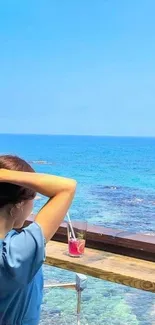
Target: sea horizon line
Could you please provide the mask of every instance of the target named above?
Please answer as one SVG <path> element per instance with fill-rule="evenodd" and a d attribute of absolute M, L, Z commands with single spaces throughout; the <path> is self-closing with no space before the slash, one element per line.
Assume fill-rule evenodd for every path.
<path fill-rule="evenodd" d="M 62 137 L 60 136 L 69 137 L 92 137 L 109 138 L 155 138 L 155 135 L 98 135 L 92 134 L 94 135 L 88 134 L 62 134 L 38 133 L 0 133 L 0 137 L 2 135 L 10 135 L 15 136 L 13 135 L 30 136 L 55 136 Z"/>

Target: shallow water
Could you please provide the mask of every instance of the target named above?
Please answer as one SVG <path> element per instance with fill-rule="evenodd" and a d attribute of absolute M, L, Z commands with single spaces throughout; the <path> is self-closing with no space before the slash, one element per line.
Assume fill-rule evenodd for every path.
<path fill-rule="evenodd" d="M 87 287 L 82 294 L 82 302 L 81 325 L 108 325 L 106 324 L 115 325 L 146 325 L 155 324 L 155 295 L 135 289 L 116 284 L 109 283 L 109 282 L 88 277 L 88 283 Z M 72 290 L 66 290 L 56 288 L 58 289 L 45 289 L 44 300 L 42 311 L 41 324 L 77 325 L 76 316 L 76 293 Z M 45 266 L 44 271 L 46 281 L 50 278 L 54 279 L 55 282 L 59 281 L 63 282 L 74 281 L 75 275 L 71 272 Z"/>

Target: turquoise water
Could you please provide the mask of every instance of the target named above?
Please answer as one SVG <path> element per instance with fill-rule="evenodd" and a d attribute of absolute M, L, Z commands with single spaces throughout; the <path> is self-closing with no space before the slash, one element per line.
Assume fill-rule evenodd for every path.
<path fill-rule="evenodd" d="M 56 136 L 42 136 L 0 135 L 0 153 L 7 153 L 18 154 L 32 163 L 34 168 L 40 172 L 47 172 L 76 178 L 78 182 L 78 188 L 76 197 L 71 209 L 72 218 L 77 219 L 84 219 L 93 224 L 97 224 L 132 231 L 150 233 L 154 234 L 155 230 L 155 138 L 124 138 L 102 137 L 78 137 Z M 146 325 L 155 324 L 155 298 L 153 294 L 148 293 L 122 286 L 95 279 L 88 277 L 88 287 L 83 294 L 82 311 L 82 324 L 95 325 L 109 324 L 122 325 Z M 76 297 L 74 291 L 59 289 L 49 290 L 45 290 L 41 324 L 72 324 L 76 324 L 75 313 Z M 71 281 L 76 277 L 72 272 L 68 272 L 45 266 L 44 270 L 45 280 L 54 282 Z M 40 201 L 36 201 L 35 212 L 44 203 L 43 197 Z M 42 161 L 41 165 L 38 161 Z"/>

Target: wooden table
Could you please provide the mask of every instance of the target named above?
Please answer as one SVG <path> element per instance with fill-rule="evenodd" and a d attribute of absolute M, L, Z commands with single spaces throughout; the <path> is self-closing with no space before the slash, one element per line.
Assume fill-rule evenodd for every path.
<path fill-rule="evenodd" d="M 67 251 L 67 244 L 54 241 L 50 241 L 47 245 L 46 252 L 46 264 L 60 268 L 88 275 L 105 280 L 144 290 L 146 291 L 155 292 L 155 263 L 147 261 L 124 256 L 111 253 L 99 250 L 92 249 L 86 248 L 84 257 L 78 258 L 72 258 L 68 256 Z"/>

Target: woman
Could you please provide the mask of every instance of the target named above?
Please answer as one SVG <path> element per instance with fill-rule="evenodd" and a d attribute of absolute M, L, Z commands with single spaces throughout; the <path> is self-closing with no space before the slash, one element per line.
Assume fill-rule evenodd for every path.
<path fill-rule="evenodd" d="M 42 272 L 42 265 L 45 259 L 45 245 L 52 237 L 58 228 L 70 206 L 75 193 L 76 183 L 74 180 L 55 176 L 35 173 L 29 164 L 18 157 L 5 155 L 7 156 L 0 156 L 0 325 L 36 325 L 39 323 L 40 311 L 40 307 L 42 300 L 43 281 Z M 36 192 L 49 197 L 48 201 L 39 212 L 36 216 L 35 222 L 25 228 L 19 233 L 14 230 L 23 226 L 25 220 L 31 213 Z"/>

